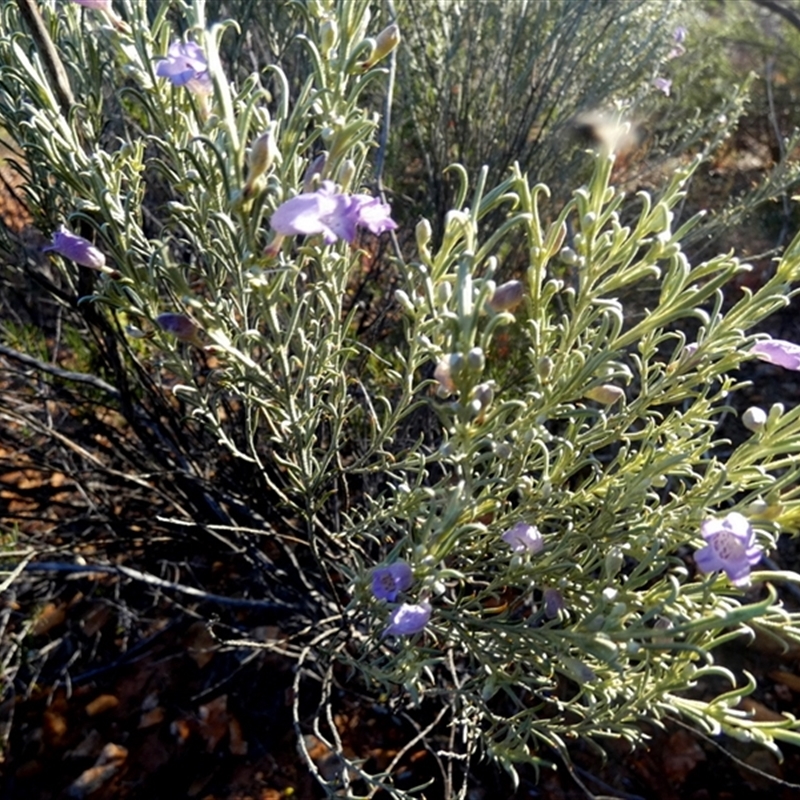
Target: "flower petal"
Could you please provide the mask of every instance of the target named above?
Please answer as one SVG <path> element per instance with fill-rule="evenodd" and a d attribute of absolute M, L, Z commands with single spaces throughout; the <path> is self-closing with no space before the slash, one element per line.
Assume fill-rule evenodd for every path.
<path fill-rule="evenodd" d="M 410 635 L 421 632 L 430 620 L 432 609 L 430 603 L 424 601 L 418 604 L 403 604 L 394 611 L 390 618 L 390 623 L 385 630 L 383 635 Z"/>
<path fill-rule="evenodd" d="M 523 522 L 519 522 L 501 535 L 502 540 L 509 544 L 515 553 L 522 553 L 526 551 L 533 553 L 541 551 L 544 546 L 543 538 L 537 527 Z"/>
<path fill-rule="evenodd" d="M 750 352 L 755 355 L 760 359 L 767 362 L 787 369 L 796 371 L 800 370 L 800 345 L 788 341 L 776 339 L 771 339 L 758 342 L 753 346 Z"/>
<path fill-rule="evenodd" d="M 106 259 L 103 253 L 86 239 L 70 232 L 62 226 L 54 235 L 51 244 L 43 248 L 43 251 L 53 251 L 73 261 L 82 266 L 99 270 L 105 267 Z"/>

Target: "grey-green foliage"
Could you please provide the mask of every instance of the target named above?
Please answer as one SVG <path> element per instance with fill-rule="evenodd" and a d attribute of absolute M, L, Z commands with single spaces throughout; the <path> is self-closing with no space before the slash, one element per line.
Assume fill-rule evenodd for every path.
<path fill-rule="evenodd" d="M 537 178 L 557 186 L 580 167 L 573 161 L 578 140 L 573 133 L 581 113 L 601 110 L 618 101 L 628 105 L 650 91 L 649 81 L 656 76 L 677 18 L 679 3 L 644 0 L 622 0 L 612 3 L 595 0 L 519 0 L 475 3 L 470 0 L 400 0 L 396 6 L 406 39 L 398 60 L 404 79 L 397 83 L 394 140 L 397 157 L 411 142 L 424 165 L 425 188 L 431 194 L 422 211 L 443 214 L 449 198 L 441 171 L 454 160 L 474 169 L 488 164 L 491 183 L 498 181 L 515 161 Z"/>
<path fill-rule="evenodd" d="M 652 185 L 654 179 L 695 153 L 710 160 L 742 125 L 754 126 L 753 112 L 770 121 L 771 144 L 779 153 L 774 168 L 765 167 L 757 185 L 725 198 L 691 234 L 691 243 L 716 242 L 722 234 L 772 200 L 781 199 L 799 183 L 792 134 L 798 123 L 787 112 L 791 98 L 766 99 L 773 81 L 784 96 L 793 81 L 781 89 L 780 77 L 793 73 L 793 32 L 787 23 L 754 3 L 710 3 L 652 0 L 622 0 L 612 3 L 583 0 L 480 2 L 465 0 L 405 0 L 396 4 L 406 37 L 397 59 L 404 77 L 396 86 L 392 145 L 397 158 L 388 160 L 390 184 L 412 197 L 422 213 L 431 216 L 438 233 L 452 191 L 443 169 L 454 160 L 473 170 L 488 164 L 490 184 L 501 180 L 513 163 L 549 185 L 557 198 L 567 199 L 571 186 L 586 179 L 588 165 L 582 151 L 584 137 L 604 126 L 609 109 L 623 110 L 637 126 L 625 148 L 636 152 L 622 171 L 631 186 Z M 675 57 L 673 33 L 679 25 L 689 29 L 683 54 Z M 671 96 L 666 98 L 652 85 L 656 76 L 672 80 Z M 417 157 L 409 166 L 401 156 L 410 150 Z M 742 58 L 750 58 L 751 67 L 742 68 Z M 766 55 L 753 58 L 748 53 L 761 51 Z"/>
<path fill-rule="evenodd" d="M 415 703 L 434 704 L 436 719 L 457 732 L 439 756 L 456 764 L 482 750 L 513 772 L 516 761 L 539 761 L 548 746 L 566 757 L 572 737 L 642 739 L 641 721 L 681 715 L 700 727 L 766 743 L 799 740 L 795 721 L 756 723 L 732 707 L 751 689 L 713 659 L 714 647 L 758 629 L 782 640 L 797 638 L 797 618 L 783 609 L 771 585 L 748 598 L 722 575 L 700 576 L 691 562 L 703 520 L 736 509 L 749 516 L 764 549 L 797 525 L 800 409 L 772 409 L 764 430 L 722 455 L 716 427 L 753 341 L 752 328 L 789 301 L 800 270 L 800 242 L 794 240 L 770 281 L 726 305 L 722 289 L 746 268 L 730 255 L 692 264 L 680 248 L 697 218 L 674 230 L 674 212 L 697 161 L 676 172 L 658 197 L 626 197 L 610 184 L 613 154 L 599 153 L 586 184 L 573 187 L 570 200 L 548 202 L 548 189 L 517 164 L 503 179 L 453 166 L 454 192 L 439 243 L 423 221 L 417 228 L 417 253 L 396 252 L 398 336 L 367 344 L 353 323 L 350 276 L 377 252 L 369 239 L 363 251 L 306 236 L 265 255 L 269 217 L 280 203 L 303 189 L 303 176 L 321 149 L 327 153 L 323 176 L 363 191 L 378 122 L 372 105 L 386 73 L 360 67 L 380 26 L 362 0 L 287 5 L 298 25 L 283 34 L 305 53 L 305 75 L 291 82 L 276 63 L 233 82 L 217 56 L 235 29 L 204 17 L 204 3 L 166 5 L 151 16 L 136 2 L 124 6 L 131 33 L 114 30 L 73 6 L 46 8 L 49 29 L 62 54 L 90 66 L 69 76 L 78 104 L 65 112 L 12 6 L 3 8 L 0 42 L 0 104 L 8 133 L 24 151 L 32 174 L 52 177 L 28 188 L 47 234 L 60 222 L 95 238 L 118 274 L 101 274 L 77 308 L 94 311 L 127 368 L 136 399 L 160 391 L 148 374 L 173 383 L 175 429 L 199 426 L 212 433 L 217 449 L 189 455 L 212 465 L 229 454 L 256 473 L 253 497 L 225 488 L 241 505 L 272 509 L 294 536 L 293 566 L 305 575 L 311 617 L 292 639 L 271 644 L 298 659 L 298 692 L 309 669 L 320 676 L 324 699 L 312 728 L 340 749 L 329 719 L 338 666 L 367 693 L 384 689 L 411 714 Z M 401 600 L 430 602 L 433 615 L 424 633 L 413 637 L 383 637 L 392 608 L 370 592 L 371 569 L 400 558 L 412 565 L 415 581 Z M 204 100 L 155 77 L 154 66 L 175 35 L 169 13 L 176 14 L 209 56 L 215 92 Z M 515 311 L 492 311 L 497 266 L 512 247 L 525 267 L 525 300 Z M 247 147 L 267 129 L 274 131 L 278 155 L 254 191 L 247 191 Z M 190 313 L 202 329 L 202 350 L 179 344 L 152 323 L 164 310 Z M 545 544 L 540 553 L 514 554 L 500 535 L 520 520 L 539 527 Z M 356 758 L 340 774 L 344 795 L 358 796 L 354 775 L 399 797 L 389 773 L 370 777 Z M 712 702 L 684 696 L 706 675 L 727 679 L 735 688 Z M 84 290 L 86 271 L 56 257 L 66 301 Z M 436 363 L 450 367 L 451 399 L 439 399 L 430 376 Z M 622 300 L 641 287 L 656 294 L 646 312 Z M 558 590 L 564 608 L 548 618 L 539 594 Z M 568 109 L 551 117 L 562 121 L 575 112 L 575 90 L 563 90 Z M 760 572 L 756 580 L 798 581 L 798 575 Z M 217 359 L 212 371 L 197 368 L 208 355 Z"/>
<path fill-rule="evenodd" d="M 796 112 L 797 48 L 800 31 L 780 13 L 780 6 L 756 3 L 707 3 L 685 4 L 683 22 L 689 29 L 686 53 L 668 63 L 674 89 L 672 98 L 659 108 L 655 148 L 669 152 L 686 147 L 686 117 L 694 118 L 697 132 L 705 126 L 697 124 L 702 116 L 714 127 L 721 122 L 716 141 L 708 150 L 712 157 L 706 169 L 712 176 L 702 176 L 699 184 L 706 197 L 694 202 L 715 203 L 708 193 L 719 196 L 712 216 L 692 233 L 693 244 L 705 240 L 708 249 L 713 248 L 721 235 L 754 218 L 760 222 L 760 230 L 769 231 L 778 247 L 784 245 L 790 236 L 794 216 L 787 197 L 798 184 L 798 165 L 795 155 L 800 117 Z M 739 86 L 739 102 L 731 110 L 724 107 L 731 98 L 731 86 Z"/>
<path fill-rule="evenodd" d="M 442 248 L 410 266 L 409 338 L 423 339 L 437 358 L 460 353 L 456 400 L 443 408 L 445 442 L 431 458 L 446 474 L 432 494 L 427 485 L 411 490 L 419 499 L 408 522 L 406 557 L 420 565 L 421 593 L 434 592 L 432 630 L 444 675 L 451 647 L 462 686 L 457 694 L 461 719 L 483 718 L 489 723 L 489 752 L 504 762 L 536 755 L 536 739 L 563 750 L 571 735 L 639 737 L 637 720 L 679 713 L 701 718 L 705 728 L 757 740 L 798 739 L 790 721 L 769 733 L 730 708 L 745 690 L 713 703 L 688 702 L 678 694 L 705 675 L 734 676 L 713 663 L 708 651 L 749 629 L 775 625 L 794 637 L 796 622 L 771 595 L 749 605 L 723 581 L 693 576 L 685 558 L 697 545 L 702 519 L 735 508 L 751 515 L 768 549 L 781 528 L 794 529 L 800 411 L 773 409 L 767 428 L 724 458 L 717 455 L 716 421 L 737 385 L 733 373 L 747 353 L 747 330 L 786 303 L 799 268 L 797 239 L 771 281 L 725 310 L 721 288 L 745 267 L 726 255 L 691 266 L 678 245 L 693 223 L 673 232 L 671 212 L 692 169 L 677 173 L 655 206 L 647 196 L 625 199 L 607 183 L 613 159 L 601 155 L 590 183 L 579 190 L 548 227 L 540 223 L 547 187 L 531 185 L 520 172 L 489 193 L 480 184 L 462 211 L 450 214 Z M 492 313 L 484 304 L 493 291 L 494 255 L 513 226 L 523 229 L 529 260 L 527 309 L 515 315 Z M 425 669 L 411 669 L 405 648 L 374 673 L 385 681 L 402 679 L 418 695 L 434 691 L 443 674 L 429 672 L 433 653 L 428 641 Z M 498 536 L 521 520 L 539 526 L 547 543 L 543 553 L 514 557 Z M 661 285 L 658 303 L 641 318 L 618 300 L 621 292 L 654 279 Z M 519 362 L 510 381 L 508 364 L 492 364 L 496 337 L 510 330 Z M 558 589 L 568 609 L 555 620 L 548 620 L 532 590 Z M 599 384 L 628 387 L 627 400 L 603 406 L 586 399 Z M 507 208 L 507 229 L 499 234 L 480 225 L 501 202 Z M 631 203 L 640 207 L 634 226 L 621 227 L 618 212 Z M 496 379 L 491 403 L 474 403 L 489 374 Z M 465 356 L 476 348 L 486 355 L 486 367 L 470 367 Z M 575 227 L 576 252 L 562 248 L 568 221 Z M 566 260 L 578 273 L 570 286 L 557 277 Z M 686 349 L 688 331 L 699 347 Z"/>

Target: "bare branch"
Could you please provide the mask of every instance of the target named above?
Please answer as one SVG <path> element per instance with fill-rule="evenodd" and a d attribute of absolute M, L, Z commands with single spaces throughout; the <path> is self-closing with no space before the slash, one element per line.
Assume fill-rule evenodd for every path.
<path fill-rule="evenodd" d="M 781 16 L 795 28 L 800 30 L 800 15 L 789 7 L 783 5 L 775 0 L 753 0 L 754 3 L 763 7 Z"/>
<path fill-rule="evenodd" d="M 82 575 L 101 573 L 123 577 L 165 590 L 174 591 L 197 599 L 203 602 L 211 602 L 226 606 L 288 612 L 299 610 L 295 606 L 275 601 L 228 597 L 203 591 L 199 589 L 171 581 L 121 565 L 85 565 L 62 562 L 40 562 L 22 563 L 24 572 L 63 572 Z"/>

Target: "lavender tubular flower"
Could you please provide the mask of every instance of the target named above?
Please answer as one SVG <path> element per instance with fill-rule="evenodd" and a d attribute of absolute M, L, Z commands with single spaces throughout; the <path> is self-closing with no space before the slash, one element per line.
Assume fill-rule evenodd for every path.
<path fill-rule="evenodd" d="M 516 553 L 522 553 L 526 552 L 535 553 L 540 552 L 544 546 L 543 538 L 537 527 L 523 522 L 519 522 L 509 530 L 502 534 L 501 539 L 512 547 L 512 550 Z"/>
<path fill-rule="evenodd" d="M 658 90 L 662 92 L 665 96 L 669 97 L 670 96 L 672 81 L 669 79 L 661 77 L 656 77 L 652 82 L 653 87 Z"/>
<path fill-rule="evenodd" d="M 51 244 L 43 248 L 43 251 L 53 251 L 64 257 L 69 259 L 82 266 L 98 270 L 104 269 L 106 262 L 104 254 L 86 239 L 70 232 L 62 226 L 54 235 Z"/>
<path fill-rule="evenodd" d="M 413 582 L 413 570 L 406 562 L 400 561 L 385 567 L 380 567 L 375 569 L 372 574 L 372 581 L 371 586 L 373 595 L 380 600 L 395 601 L 399 593 L 410 588 Z"/>
<path fill-rule="evenodd" d="M 351 195 L 336 192 L 334 182 L 324 181 L 316 192 L 301 194 L 283 203 L 275 212 L 270 221 L 273 231 L 282 236 L 322 234 L 325 244 L 331 244 L 341 239 L 351 243 L 355 238 L 357 228 L 364 227 L 376 235 L 395 229 L 398 225 L 390 218 L 391 208 L 376 198 L 361 194 Z"/>
<path fill-rule="evenodd" d="M 683 44 L 686 38 L 688 31 L 684 26 L 678 26 L 675 30 L 673 36 L 673 46 L 667 56 L 667 60 L 679 57 L 685 54 L 686 49 Z"/>
<path fill-rule="evenodd" d="M 758 342 L 752 347 L 750 352 L 761 360 L 791 370 L 800 371 L 800 345 L 788 341 L 776 339 L 770 339 Z"/>
<path fill-rule="evenodd" d="M 430 603 L 425 600 L 418 604 L 403 604 L 394 611 L 390 618 L 390 623 L 384 631 L 382 635 L 411 635 L 422 631 L 430 620 L 432 609 Z"/>
<path fill-rule="evenodd" d="M 83 7 L 96 10 L 107 11 L 111 11 L 111 0 L 71 0 L 75 3 Z"/>
<path fill-rule="evenodd" d="M 176 41 L 171 44 L 166 58 L 159 61 L 156 70 L 156 75 L 168 79 L 176 86 L 183 86 L 198 94 L 209 94 L 212 90 L 212 83 L 208 70 L 208 63 L 202 48 L 194 42 L 185 42 Z"/>
<path fill-rule="evenodd" d="M 699 570 L 704 573 L 710 573 L 716 571 L 724 571 L 735 586 L 745 585 L 749 582 L 750 568 L 761 560 L 762 549 L 755 541 L 754 532 L 748 520 L 740 513 L 732 512 L 722 519 L 708 519 L 701 524 L 701 534 L 708 544 L 694 554 L 695 562 Z"/>

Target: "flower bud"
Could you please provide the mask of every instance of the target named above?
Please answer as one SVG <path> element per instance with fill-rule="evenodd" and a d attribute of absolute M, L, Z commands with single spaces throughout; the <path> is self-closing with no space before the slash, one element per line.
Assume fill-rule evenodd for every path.
<path fill-rule="evenodd" d="M 608 579 L 612 579 L 616 576 L 623 564 L 624 558 L 621 548 L 617 546 L 612 546 L 606 554 L 604 562 L 605 574 Z"/>
<path fill-rule="evenodd" d="M 317 188 L 320 178 L 325 168 L 327 160 L 327 153 L 323 152 L 318 155 L 315 158 L 307 167 L 303 177 L 303 193 L 311 193 Z"/>
<path fill-rule="evenodd" d="M 605 384 L 594 387 L 586 392 L 584 396 L 586 398 L 605 405 L 611 405 L 624 398 L 625 394 L 624 390 L 616 386 L 609 384 Z"/>
<path fill-rule="evenodd" d="M 513 455 L 513 451 L 510 445 L 504 442 L 495 444 L 495 452 L 498 458 L 505 460 L 509 460 Z"/>
<path fill-rule="evenodd" d="M 452 285 L 446 281 L 442 281 L 436 288 L 437 299 L 442 306 L 446 305 L 452 295 Z"/>
<path fill-rule="evenodd" d="M 742 414 L 742 424 L 749 430 L 755 433 L 762 431 L 767 421 L 767 413 L 762 409 L 755 406 L 751 406 Z"/>
<path fill-rule="evenodd" d="M 269 170 L 278 152 L 277 144 L 274 132 L 274 124 L 270 123 L 266 130 L 253 142 L 249 156 L 249 168 L 243 195 L 247 197 L 253 193 L 256 181 Z"/>
<path fill-rule="evenodd" d="M 440 360 L 437 364 L 434 373 L 434 378 L 439 384 L 437 392 L 440 396 L 445 397 L 456 392 L 456 385 L 454 379 L 463 368 L 464 362 L 463 356 L 459 353 L 453 353 Z"/>
<path fill-rule="evenodd" d="M 356 172 L 356 166 L 352 159 L 345 159 L 341 164 L 338 175 L 338 182 L 341 187 L 341 191 L 345 194 L 348 190 Z"/>
<path fill-rule="evenodd" d="M 513 309 L 521 303 L 524 297 L 524 286 L 522 282 L 518 280 L 511 280 L 500 285 L 495 290 L 488 302 L 488 306 L 495 312 L 509 311 Z"/>
<path fill-rule="evenodd" d="M 404 310 L 411 314 L 415 313 L 416 310 L 408 294 L 403 289 L 397 289 L 394 293 L 395 298 L 399 304 L 403 307 Z"/>
<path fill-rule="evenodd" d="M 560 259 L 565 263 L 571 266 L 575 266 L 579 263 L 580 259 L 576 252 L 572 248 L 568 247 L 563 247 L 560 252 Z"/>
<path fill-rule="evenodd" d="M 669 633 L 674 627 L 672 621 L 664 617 L 658 617 L 653 624 L 653 631 L 665 632 L 663 634 L 653 635 L 652 639 L 653 643 L 666 646 L 670 644 L 673 638 L 673 636 Z"/>
<path fill-rule="evenodd" d="M 134 339 L 145 339 L 152 338 L 153 334 L 152 331 L 146 332 L 137 326 L 132 324 L 125 325 L 125 331 L 127 335 Z"/>
<path fill-rule="evenodd" d="M 601 595 L 606 602 L 613 602 L 618 595 L 618 591 L 615 587 L 607 586 L 602 590 Z"/>
<path fill-rule="evenodd" d="M 308 0 L 307 7 L 308 12 L 312 18 L 325 18 L 328 14 L 327 3 L 322 0 Z"/>
<path fill-rule="evenodd" d="M 565 609 L 565 604 L 563 596 L 559 590 L 554 588 L 548 588 L 543 591 L 544 612 L 547 619 L 554 619 L 558 617 L 561 611 Z"/>
<path fill-rule="evenodd" d="M 360 64 L 361 70 L 367 70 L 384 58 L 396 48 L 400 41 L 400 30 L 398 25 L 393 23 L 380 32 L 375 40 L 375 45 L 368 59 Z"/>
<path fill-rule="evenodd" d="M 441 251 L 447 252 L 464 236 L 470 223 L 470 216 L 462 211 L 453 209 L 446 213 L 444 221 L 444 234 Z"/>
<path fill-rule="evenodd" d="M 473 419 L 478 417 L 482 413 L 483 409 L 481 402 L 477 398 L 469 401 L 468 407 L 470 415 Z"/>
<path fill-rule="evenodd" d="M 484 701 L 488 701 L 492 699 L 497 692 L 499 687 L 494 675 L 491 675 L 486 681 L 481 689 L 481 696 Z"/>
<path fill-rule="evenodd" d="M 432 237 L 432 228 L 430 222 L 425 217 L 417 223 L 415 230 L 416 240 L 418 249 L 422 250 L 426 248 Z"/>
<path fill-rule="evenodd" d="M 331 51 L 336 47 L 339 37 L 338 27 L 334 19 L 330 18 L 326 18 L 319 27 L 320 51 L 323 58 L 329 58 Z"/>
<path fill-rule="evenodd" d="M 492 384 L 489 381 L 476 386 L 473 391 L 474 400 L 478 401 L 480 410 L 486 410 L 491 403 L 494 397 L 494 392 Z"/>
<path fill-rule="evenodd" d="M 192 343 L 197 344 L 199 340 L 199 329 L 195 323 L 186 315 L 176 313 L 166 312 L 158 315 L 155 319 L 156 324 L 164 331 L 174 336 L 180 340 Z"/>
<path fill-rule="evenodd" d="M 467 353 L 467 363 L 470 369 L 477 372 L 482 372 L 485 366 L 485 356 L 483 350 L 479 347 L 474 347 Z"/>
<path fill-rule="evenodd" d="M 774 521 L 782 514 L 785 509 L 784 504 L 777 502 L 768 502 L 762 499 L 758 499 L 751 503 L 747 511 L 748 517 L 756 517 L 763 520 Z"/>

